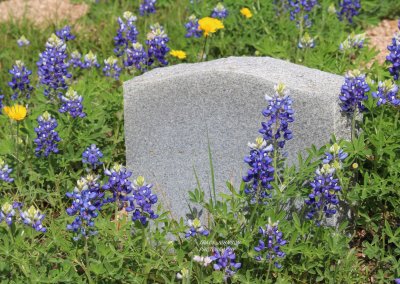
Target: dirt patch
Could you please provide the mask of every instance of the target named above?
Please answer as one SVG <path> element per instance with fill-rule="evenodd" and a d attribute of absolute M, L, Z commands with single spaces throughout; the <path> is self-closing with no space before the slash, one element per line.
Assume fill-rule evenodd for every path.
<path fill-rule="evenodd" d="M 89 9 L 89 6 L 85 4 L 73 4 L 68 0 L 7 0 L 9 1 L 0 2 L 0 22 L 12 20 L 18 21 L 24 18 L 28 19 L 31 22 L 38 27 L 42 27 L 58 23 L 66 19 L 71 24 L 87 13 Z"/>
<path fill-rule="evenodd" d="M 398 20 L 383 20 L 378 26 L 370 28 L 365 32 L 370 41 L 370 45 L 376 48 L 379 52 L 376 58 L 379 63 L 384 63 L 389 52 L 386 47 L 391 43 L 392 39 L 394 33 L 399 30 L 398 27 Z"/>

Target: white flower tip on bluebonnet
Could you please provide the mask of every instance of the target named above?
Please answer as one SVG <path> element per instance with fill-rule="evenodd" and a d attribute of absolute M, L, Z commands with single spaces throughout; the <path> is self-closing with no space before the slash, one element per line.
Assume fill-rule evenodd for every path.
<path fill-rule="evenodd" d="M 74 50 L 71 54 L 71 57 L 74 58 L 81 58 L 81 54 L 78 50 Z"/>
<path fill-rule="evenodd" d="M 128 21 L 132 21 L 132 22 L 137 20 L 137 18 L 133 13 L 129 11 L 125 11 L 123 14 L 123 18 Z"/>
<path fill-rule="evenodd" d="M 329 148 L 330 153 L 337 155 L 339 152 L 341 148 L 337 143 L 334 143 L 330 148 L 330 150 Z"/>
<path fill-rule="evenodd" d="M 23 47 L 21 46 L 26 46 L 30 45 L 30 42 L 23 34 L 17 41 L 18 46 Z"/>
<path fill-rule="evenodd" d="M 45 111 L 42 115 L 42 119 L 45 121 L 49 121 L 51 118 L 51 116 L 49 112 L 47 111 Z"/>
<path fill-rule="evenodd" d="M 66 93 L 65 97 L 71 100 L 75 100 L 75 99 L 79 98 L 78 94 L 73 88 L 69 88 L 67 92 Z"/>
<path fill-rule="evenodd" d="M 280 82 L 274 86 L 274 89 L 277 95 L 281 97 L 283 97 L 288 95 L 288 91 L 285 84 L 281 82 Z"/>
<path fill-rule="evenodd" d="M 140 50 L 144 47 L 143 46 L 141 43 L 137 42 L 135 43 L 133 43 L 132 46 L 135 50 Z"/>
<path fill-rule="evenodd" d="M 193 15 L 190 15 L 188 19 L 190 20 L 188 21 L 195 21 L 197 19 L 196 15 L 192 14 Z"/>
<path fill-rule="evenodd" d="M 298 46 L 300 49 L 307 48 L 314 48 L 315 46 L 314 38 L 312 38 L 306 31 L 305 33 L 301 38 L 298 44 Z"/>
<path fill-rule="evenodd" d="M 257 137 L 255 143 L 251 143 L 251 142 L 248 143 L 248 147 L 250 147 L 252 149 L 261 149 L 266 147 L 267 142 L 261 137 Z"/>
<path fill-rule="evenodd" d="M 55 48 L 64 47 L 62 48 L 66 47 L 66 46 L 63 40 L 60 39 L 57 35 L 53 33 L 48 40 L 46 44 L 46 46 L 51 47 L 57 47 Z"/>
<path fill-rule="evenodd" d="M 7 202 L 3 204 L 1 208 L 1 211 L 5 214 L 7 215 L 13 211 L 13 207 L 12 204 L 11 204 Z"/>
<path fill-rule="evenodd" d="M 196 255 L 193 257 L 193 261 L 199 263 L 203 266 L 206 267 L 212 262 L 212 260 L 209 256 L 205 257 Z"/>
<path fill-rule="evenodd" d="M 134 186 L 138 187 L 142 187 L 145 183 L 145 178 L 142 176 L 138 176 L 136 180 L 132 183 L 134 183 Z"/>
<path fill-rule="evenodd" d="M 332 3 L 328 8 L 328 13 L 331 14 L 336 14 L 337 12 L 335 5 Z"/>
<path fill-rule="evenodd" d="M 316 174 L 320 175 L 324 175 L 333 174 L 335 171 L 335 167 L 333 167 L 329 164 L 324 164 L 320 169 L 319 167 L 316 171 Z"/>
<path fill-rule="evenodd" d="M 110 56 L 110 57 L 104 60 L 104 63 L 109 65 L 113 65 L 117 63 L 118 61 L 118 59 L 116 57 L 112 56 Z"/>
<path fill-rule="evenodd" d="M 226 10 L 225 9 L 224 5 L 220 2 L 216 5 L 215 10 L 220 11 Z"/>
<path fill-rule="evenodd" d="M 81 177 L 77 182 L 77 184 L 74 190 L 74 191 L 79 192 L 80 192 L 87 189 L 88 187 L 88 181 L 83 177 Z"/>

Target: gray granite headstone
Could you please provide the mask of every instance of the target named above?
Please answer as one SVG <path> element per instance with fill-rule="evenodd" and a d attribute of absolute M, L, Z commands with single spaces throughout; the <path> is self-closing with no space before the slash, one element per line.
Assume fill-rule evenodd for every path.
<path fill-rule="evenodd" d="M 244 156 L 248 154 L 247 142 L 254 142 L 264 118 L 261 113 L 266 104 L 265 95 L 274 96 L 274 84 L 281 82 L 286 85 L 293 100 L 293 108 L 295 112 L 295 121 L 290 127 L 293 131 L 294 138 L 288 142 L 285 147 L 289 155 L 287 162 L 291 164 L 296 162 L 297 153 L 312 145 L 321 146 L 329 142 L 332 132 L 339 137 L 348 137 L 345 119 L 341 116 L 338 101 L 338 94 L 343 83 L 343 77 L 297 65 L 285 61 L 264 57 L 232 57 L 208 62 L 193 64 L 182 64 L 150 71 L 129 81 L 124 84 L 124 101 L 127 166 L 137 175 L 144 175 L 147 181 L 155 185 L 154 189 L 166 210 L 170 210 L 173 218 L 183 217 L 187 211 L 188 190 L 196 189 L 195 168 L 203 189 L 207 191 L 211 188 L 210 168 L 208 154 L 208 140 L 212 150 L 217 192 L 226 192 L 226 181 L 230 181 L 237 188 L 247 168 L 243 161 Z"/>

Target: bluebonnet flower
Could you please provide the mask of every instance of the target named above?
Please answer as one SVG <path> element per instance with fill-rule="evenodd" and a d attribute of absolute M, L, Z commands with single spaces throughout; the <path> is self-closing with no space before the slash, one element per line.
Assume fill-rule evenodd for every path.
<path fill-rule="evenodd" d="M 57 143 L 61 140 L 58 134 L 55 129 L 58 125 L 56 119 L 52 117 L 47 111 L 43 115 L 39 116 L 37 120 L 39 124 L 39 126 L 33 130 L 37 133 L 37 137 L 34 141 L 37 146 L 35 150 L 35 154 L 39 157 L 42 156 L 47 157 L 51 152 L 55 153 L 59 152 Z"/>
<path fill-rule="evenodd" d="M 140 5 L 139 10 L 139 14 L 142 16 L 149 14 L 152 14 L 156 12 L 155 6 L 156 2 L 156 0 L 143 0 Z"/>
<path fill-rule="evenodd" d="M 136 69 L 140 71 L 144 71 L 146 70 L 147 60 L 148 59 L 147 54 L 142 44 L 138 43 L 133 43 L 126 51 L 126 60 L 124 60 L 124 65 L 127 67 L 135 66 Z"/>
<path fill-rule="evenodd" d="M 120 209 L 123 208 L 126 203 L 130 200 L 129 195 L 133 190 L 132 182 L 127 179 L 132 175 L 132 172 L 128 171 L 126 168 L 119 164 L 115 164 L 111 170 L 107 169 L 104 171 L 105 175 L 109 177 L 107 182 L 102 188 L 111 192 L 112 196 L 105 199 L 104 202 L 108 203 L 109 202 L 118 202 L 118 206 Z"/>
<path fill-rule="evenodd" d="M 235 261 L 236 257 L 236 256 L 232 248 L 228 247 L 225 250 L 220 253 L 217 248 L 213 248 L 213 254 L 210 258 L 214 263 L 213 268 L 214 266 L 214 270 L 223 271 L 224 273 L 224 278 L 225 282 L 228 278 L 232 277 L 241 266 L 241 263 Z"/>
<path fill-rule="evenodd" d="M 329 14 L 337 14 L 337 11 L 334 3 L 331 3 L 327 10 Z"/>
<path fill-rule="evenodd" d="M 199 38 L 202 36 L 203 32 L 200 30 L 198 20 L 195 15 L 191 15 L 188 20 L 189 20 L 185 25 L 186 30 L 187 32 L 185 36 L 187 38 L 193 37 L 195 38 Z"/>
<path fill-rule="evenodd" d="M 275 10 L 277 16 L 279 16 L 283 14 L 287 11 L 289 10 L 290 6 L 290 2 L 287 0 L 274 0 L 273 2 L 274 6 L 274 10 Z"/>
<path fill-rule="evenodd" d="M 186 238 L 188 238 L 196 236 L 197 234 L 205 236 L 207 236 L 209 235 L 209 231 L 204 228 L 204 226 L 202 226 L 201 221 L 197 218 L 193 219 L 195 220 L 188 220 L 189 229 L 187 233 L 185 235 Z"/>
<path fill-rule="evenodd" d="M 342 21 L 344 18 L 348 20 L 349 24 L 353 22 L 353 17 L 359 14 L 361 7 L 361 5 L 360 0 L 341 0 L 339 4 L 339 11 L 337 11 L 337 15 L 339 20 Z"/>
<path fill-rule="evenodd" d="M 394 278 L 395 284 L 400 284 L 400 278 L 396 278 L 395 280 Z"/>
<path fill-rule="evenodd" d="M 69 61 L 69 65 L 73 67 L 74 68 L 82 68 L 82 66 L 83 64 L 81 60 L 82 56 L 80 52 L 76 50 L 71 53 L 71 57 Z"/>
<path fill-rule="evenodd" d="M 352 33 L 347 37 L 345 41 L 344 41 L 340 44 L 339 49 L 340 51 L 345 52 L 351 50 L 355 50 L 355 51 L 360 49 L 363 48 L 364 43 L 365 39 L 365 33 L 361 34 L 356 34 Z"/>
<path fill-rule="evenodd" d="M 4 96 L 1 92 L 1 89 L 0 91 L 0 114 L 2 114 L 3 106 L 3 102 Z"/>
<path fill-rule="evenodd" d="M 113 77 L 115 80 L 119 80 L 120 74 L 122 70 L 122 69 L 118 64 L 118 59 L 112 56 L 105 60 L 104 61 L 103 74 L 108 77 Z"/>
<path fill-rule="evenodd" d="M 262 127 L 259 131 L 263 136 L 264 140 L 271 142 L 273 145 L 277 145 L 280 148 L 284 148 L 285 142 L 293 138 L 292 131 L 288 128 L 290 123 L 294 122 L 293 114 L 294 116 L 294 112 L 292 108 L 292 100 L 289 95 L 284 84 L 281 83 L 275 86 L 276 94 L 271 98 L 266 95 L 266 99 L 269 105 L 262 112 L 263 116 L 269 119 L 267 122 L 262 122 Z"/>
<path fill-rule="evenodd" d="M 300 39 L 299 43 L 298 44 L 298 48 L 302 49 L 313 48 L 315 47 L 315 43 L 314 38 L 313 38 L 306 32 Z"/>
<path fill-rule="evenodd" d="M 10 183 L 14 181 L 14 179 L 9 177 L 9 175 L 12 171 L 12 169 L 6 164 L 4 160 L 0 158 L 0 180 L 1 180 L 5 182 Z"/>
<path fill-rule="evenodd" d="M 88 164 L 94 169 L 96 169 L 96 167 L 101 165 L 103 164 L 100 160 L 103 156 L 103 154 L 98 147 L 94 144 L 93 144 L 85 150 L 82 155 L 82 163 L 84 164 Z"/>
<path fill-rule="evenodd" d="M 379 106 L 388 102 L 389 102 L 394 106 L 399 106 L 400 104 L 400 99 L 398 96 L 399 87 L 390 80 L 386 80 L 386 81 L 378 83 L 378 88 L 377 92 L 372 93 L 373 97 L 378 98 L 377 106 L 378 105 Z"/>
<path fill-rule="evenodd" d="M 358 70 L 354 70 L 347 73 L 345 77 L 345 82 L 341 88 L 341 93 L 339 97 L 341 101 L 341 108 L 343 112 L 352 113 L 358 109 L 362 112 L 365 108 L 362 102 L 368 99 L 367 92 L 371 89 L 366 81 L 365 75 Z"/>
<path fill-rule="evenodd" d="M 117 30 L 117 34 L 114 38 L 114 42 L 115 46 L 114 51 L 117 57 L 124 56 L 126 49 L 130 43 L 135 43 L 137 40 L 137 36 L 139 33 L 135 25 L 134 24 L 137 19 L 131 12 L 124 12 L 123 17 L 126 21 L 126 23 L 122 18 L 118 18 L 119 29 Z"/>
<path fill-rule="evenodd" d="M 221 2 L 219 2 L 214 8 L 212 12 L 211 17 L 215 18 L 224 19 L 228 16 L 228 12 L 227 10 Z"/>
<path fill-rule="evenodd" d="M 98 182 L 99 177 L 91 174 L 77 181 L 77 184 L 73 191 L 66 194 L 67 197 L 73 200 L 71 206 L 66 211 L 69 216 L 73 216 L 77 215 L 72 223 L 67 225 L 67 229 L 78 234 L 72 239 L 77 240 L 82 236 L 87 237 L 96 234 L 96 231 L 92 229 L 94 226 L 94 220 L 98 215 L 98 211 L 101 210 L 102 203 L 101 198 L 105 195 L 100 189 L 100 185 Z"/>
<path fill-rule="evenodd" d="M 256 144 L 249 143 L 248 146 L 251 148 L 249 157 L 247 155 L 244 160 L 250 167 L 247 172 L 247 176 L 243 176 L 243 181 L 247 183 L 245 189 L 245 193 L 251 197 L 252 202 L 262 202 L 263 199 L 271 197 L 270 190 L 273 188 L 270 182 L 274 180 L 274 171 L 272 155 L 273 149 L 272 145 L 267 146 L 267 142 L 260 137 L 256 139 Z"/>
<path fill-rule="evenodd" d="M 23 35 L 17 40 L 17 43 L 19 47 L 28 46 L 30 45 L 30 41 Z"/>
<path fill-rule="evenodd" d="M 72 76 L 68 71 L 69 63 L 68 65 L 67 59 L 66 46 L 64 42 L 54 34 L 47 40 L 46 46 L 46 50 L 39 55 L 40 57 L 38 63 L 37 61 L 39 79 L 41 84 L 45 86 L 44 92 L 45 96 L 49 96 L 53 90 L 58 96 L 63 93 L 60 91 L 67 89 L 67 85 L 66 80 Z"/>
<path fill-rule="evenodd" d="M 76 91 L 71 88 L 66 92 L 65 96 L 61 96 L 61 101 L 62 105 L 60 109 L 59 110 L 60 113 L 63 113 L 68 112 L 73 118 L 77 118 L 78 117 L 82 118 L 86 116 L 86 113 L 83 112 L 83 104 L 82 106 L 83 97 L 78 95 Z"/>
<path fill-rule="evenodd" d="M 148 218 L 153 219 L 158 218 L 158 215 L 154 213 L 153 209 L 151 208 L 158 200 L 157 195 L 153 194 L 151 190 L 152 186 L 151 184 L 145 184 L 144 178 L 141 176 L 139 176 L 134 183 L 134 188 L 132 196 L 129 197 L 129 205 L 126 209 L 127 212 L 132 212 L 132 221 L 139 220 L 144 226 L 147 222 Z"/>
<path fill-rule="evenodd" d="M 55 32 L 58 38 L 59 38 L 65 42 L 67 42 L 75 39 L 75 37 L 72 33 L 71 35 L 71 28 L 70 26 L 66 26 L 60 29 Z"/>
<path fill-rule="evenodd" d="M 32 71 L 27 69 L 23 62 L 21 61 L 16 61 L 15 65 L 13 65 L 13 67 L 9 72 L 12 76 L 11 80 L 8 84 L 14 92 L 12 96 L 11 95 L 12 100 L 15 100 L 22 96 L 28 99 L 30 98 L 30 95 L 34 88 L 30 85 L 30 81 L 29 77 L 32 73 Z"/>
<path fill-rule="evenodd" d="M 324 164 L 330 164 L 330 166 L 336 170 L 338 170 L 342 168 L 342 161 L 348 157 L 348 153 L 344 152 L 342 148 L 336 143 L 334 143 L 329 149 L 329 151 L 325 153 L 325 157 L 322 162 Z"/>
<path fill-rule="evenodd" d="M 42 224 L 43 218 L 44 220 L 45 215 L 40 212 L 40 210 L 39 210 L 32 205 L 27 211 L 20 211 L 20 216 L 24 224 L 30 226 L 34 229 L 39 232 L 46 232 L 47 230 Z"/>
<path fill-rule="evenodd" d="M 321 221 L 324 216 L 328 218 L 333 216 L 336 212 L 336 207 L 339 203 L 337 193 L 341 191 L 338 179 L 334 177 L 335 169 L 329 164 L 323 164 L 321 168 L 316 171 L 316 175 L 314 179 L 310 184 L 312 191 L 309 195 L 305 202 L 308 206 L 308 212 L 306 216 L 307 219 L 315 219 L 315 223 L 319 226 Z M 317 217 L 315 218 L 315 214 Z"/>
<path fill-rule="evenodd" d="M 304 23 L 306 27 L 310 27 L 311 26 L 311 22 L 309 18 L 309 14 L 308 13 L 318 4 L 318 0 L 288 0 L 289 7 L 290 13 L 290 19 L 291 21 L 296 20 L 298 26 L 299 24 L 300 26 L 300 21 Z M 303 19 L 298 19 L 298 16 L 303 14 Z"/>
<path fill-rule="evenodd" d="M 167 35 L 164 31 L 163 27 L 158 24 L 154 24 L 156 25 L 151 26 L 151 31 L 147 34 L 147 38 L 146 43 L 148 46 L 148 66 L 151 66 L 156 59 L 162 65 L 167 65 L 168 61 L 164 58 L 170 49 L 168 48 L 167 43 L 170 41 Z"/>
<path fill-rule="evenodd" d="M 99 68 L 100 66 L 100 65 L 97 60 L 97 56 L 90 51 L 89 52 L 89 53 L 84 56 L 84 60 L 81 66 L 82 66 L 83 69 L 88 69 L 94 67 Z"/>
<path fill-rule="evenodd" d="M 15 201 L 13 205 L 7 202 L 5 203 L 4 203 L 0 209 L 0 223 L 4 220 L 7 224 L 7 225 L 11 226 L 13 222 L 13 220 L 15 216 L 15 209 L 19 208 L 17 203 Z"/>
<path fill-rule="evenodd" d="M 281 258 L 285 257 L 285 253 L 281 251 L 281 247 L 287 244 L 287 241 L 283 239 L 283 234 L 278 229 L 278 222 L 272 223 L 270 218 L 268 218 L 268 223 L 265 227 L 265 229 L 260 226 L 259 231 L 263 238 L 259 240 L 258 246 L 254 247 L 255 252 L 263 253 L 263 251 L 267 251 L 265 257 L 267 261 L 273 261 L 274 259 L 274 264 L 277 268 L 281 268 L 281 264 L 275 258 Z M 262 255 L 256 256 L 256 260 L 260 261 L 263 259 Z"/>
<path fill-rule="evenodd" d="M 386 59 L 388 61 L 393 65 L 389 67 L 389 71 L 392 76 L 393 76 L 394 80 L 398 80 L 399 79 L 400 71 L 400 32 L 397 32 L 392 39 L 392 43 L 387 48 L 390 52 Z"/>

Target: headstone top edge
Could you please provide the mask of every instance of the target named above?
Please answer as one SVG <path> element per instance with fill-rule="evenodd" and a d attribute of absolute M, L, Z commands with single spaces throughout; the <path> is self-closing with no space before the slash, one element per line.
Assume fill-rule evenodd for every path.
<path fill-rule="evenodd" d="M 328 80 L 332 81 L 343 82 L 343 76 L 338 75 L 311 68 L 286 61 L 269 57 L 228 57 L 200 63 L 184 63 L 166 67 L 154 69 L 148 72 L 124 82 L 124 89 L 128 89 L 130 85 L 145 84 L 157 81 L 167 80 L 176 77 L 198 73 L 213 73 L 224 72 L 248 75 L 263 79 L 270 81 L 282 81 L 290 87 L 295 88 L 299 83 L 303 82 L 316 83 L 322 80 Z M 289 74 L 291 78 L 285 76 Z M 295 82 L 291 81 L 295 78 Z"/>

